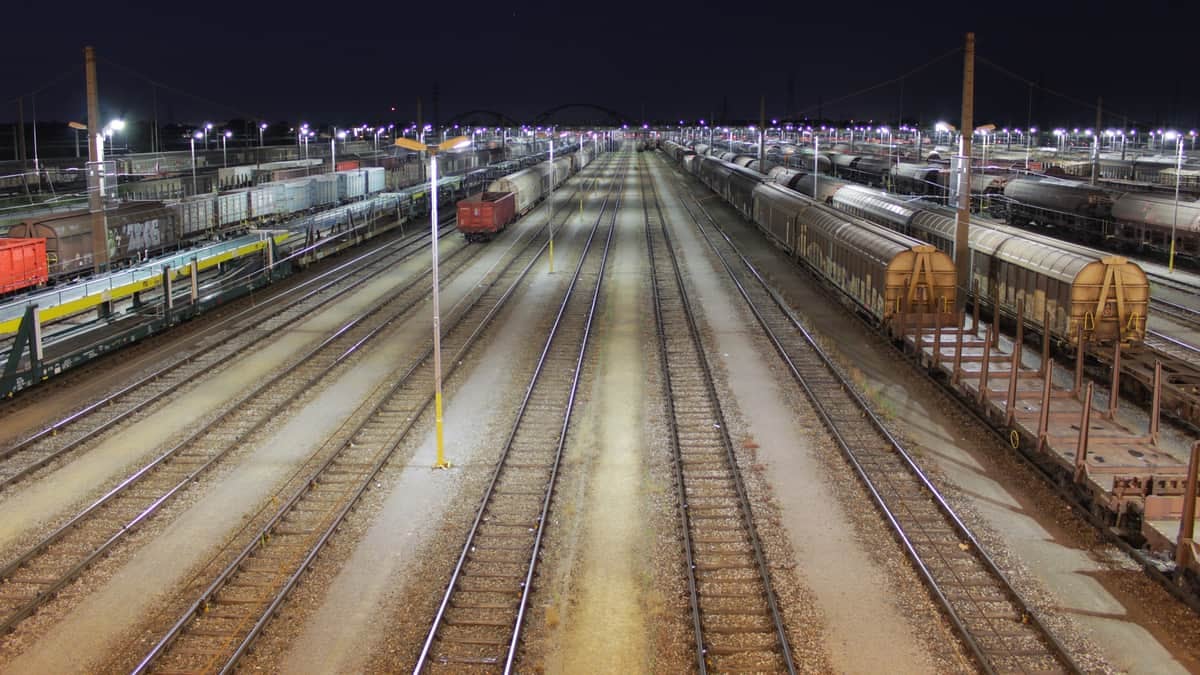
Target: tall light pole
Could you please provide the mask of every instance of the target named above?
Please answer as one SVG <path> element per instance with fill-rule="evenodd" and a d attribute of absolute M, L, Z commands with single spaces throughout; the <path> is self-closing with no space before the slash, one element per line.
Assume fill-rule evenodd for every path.
<path fill-rule="evenodd" d="M 203 127 L 205 148 L 206 152 L 208 149 L 208 131 L 210 131 L 213 125 L 210 123 L 205 123 L 204 127 Z"/>
<path fill-rule="evenodd" d="M 1181 175 L 1183 156 L 1183 135 L 1169 131 L 1167 138 L 1174 134 L 1177 145 L 1177 159 L 1175 193 L 1175 200 L 1171 234 L 1168 269 L 1171 274 L 1174 270 L 1174 264 L 1176 245 L 1176 230 L 1178 218 L 1179 199 Z"/>
<path fill-rule="evenodd" d="M 115 133 L 121 131 L 125 128 L 125 122 L 120 119 L 115 119 L 108 124 L 103 131 L 103 135 L 109 140 L 109 151 L 112 152 L 115 147 Z"/>
<path fill-rule="evenodd" d="M 553 273 L 553 254 L 554 232 L 552 223 L 553 207 L 553 194 L 555 186 L 554 143 L 552 136 L 549 142 L 549 155 L 550 173 L 549 194 L 547 198 L 547 225 L 549 229 L 549 273 Z"/>
<path fill-rule="evenodd" d="M 265 123 L 260 123 L 259 128 L 260 144 L 260 148 L 264 148 L 264 143 L 263 136 L 264 132 L 268 125 Z"/>
<path fill-rule="evenodd" d="M 191 167 L 192 171 L 193 195 L 197 194 L 196 164 L 195 153 L 195 141 L 203 137 L 202 132 L 197 131 L 192 136 L 190 140 L 191 154 Z"/>
<path fill-rule="evenodd" d="M 402 137 L 396 139 L 395 145 L 406 149 L 429 153 L 430 163 L 431 235 L 432 269 L 433 342 L 435 381 L 435 418 L 436 458 L 434 469 L 447 469 L 452 465 L 445 459 L 444 444 L 440 338 L 439 274 L 438 230 L 438 218 L 437 153 L 444 151 L 464 147 L 470 143 L 470 137 L 459 136 L 436 145 L 427 145 Z"/>
<path fill-rule="evenodd" d="M 346 136 L 346 131 L 336 132 L 335 137 L 331 137 L 331 173 L 336 172 L 336 141 L 339 139 L 345 140 Z"/>
<path fill-rule="evenodd" d="M 232 136 L 232 132 L 230 130 L 226 130 L 222 135 L 221 139 L 222 143 L 223 163 L 223 167 L 227 168 L 227 140 Z"/>

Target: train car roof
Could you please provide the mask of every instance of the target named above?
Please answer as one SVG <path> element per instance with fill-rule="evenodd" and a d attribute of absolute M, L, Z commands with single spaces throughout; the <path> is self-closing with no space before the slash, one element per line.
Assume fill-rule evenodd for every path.
<path fill-rule="evenodd" d="M 1161 227 L 1175 226 L 1189 232 L 1200 232 L 1200 201 L 1177 201 L 1172 198 L 1142 193 L 1124 193 L 1115 200 L 1112 207 L 1112 213 L 1114 220 L 1125 222 L 1142 222 Z M 1176 217 L 1176 204 L 1178 204 L 1178 214 Z"/>

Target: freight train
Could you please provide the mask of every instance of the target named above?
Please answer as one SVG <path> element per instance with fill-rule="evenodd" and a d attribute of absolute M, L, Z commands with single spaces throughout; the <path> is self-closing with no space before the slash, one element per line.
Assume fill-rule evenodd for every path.
<path fill-rule="evenodd" d="M 1066 238 L 1127 253 L 1169 256 L 1173 230 L 1176 256 L 1194 264 L 1200 264 L 1200 202 L 1186 197 L 1177 202 L 1172 198 L 1144 192 L 1118 192 L 1059 177 L 1020 176 L 1026 172 L 1022 161 L 990 159 L 987 173 L 971 174 L 972 209 L 989 214 L 1016 226 L 1049 230 Z M 848 147 L 835 147 L 826 153 L 831 162 L 819 164 L 819 172 L 874 187 L 889 186 L 896 193 L 947 200 L 949 169 L 941 164 L 893 162 L 893 158 L 851 154 Z M 1101 176 L 1163 184 L 1168 179 L 1173 186 L 1176 168 L 1165 166 L 1160 157 L 1134 160 L 1100 160 Z M 777 145 L 766 151 L 770 163 L 806 173 L 812 173 L 811 148 L 806 155 Z M 1086 172 L 1079 166 L 1066 164 L 1063 173 L 1089 176 L 1091 163 L 1075 163 L 1088 167 Z M 1200 173 L 1186 169 L 1181 174 L 1181 185 L 1189 187 L 1188 179 Z M 733 162 L 748 166 L 751 156 L 734 154 Z"/>
<path fill-rule="evenodd" d="M 340 217 L 350 217 L 333 206 L 354 203 L 380 195 L 387 188 L 386 167 L 348 168 L 357 160 L 343 160 L 337 164 L 344 169 L 333 173 L 320 173 L 315 160 L 281 160 L 264 167 L 232 167 L 217 173 L 226 183 L 233 184 L 246 176 L 280 178 L 294 172 L 314 172 L 313 175 L 265 182 L 249 187 L 174 199 L 126 202 L 106 211 L 109 264 L 114 267 L 125 266 L 167 250 L 184 247 L 207 240 L 235 235 L 254 227 L 277 227 L 302 214 L 338 211 Z M 40 242 L 45 249 L 45 272 L 31 276 L 7 271 L 0 272 L 0 284 L 13 293 L 86 275 L 93 269 L 90 213 L 76 210 L 40 214 L 12 224 L 4 240 Z M 540 155 L 530 155 L 448 176 L 439 181 L 439 201 L 450 201 L 483 188 L 490 179 L 538 162 Z M 419 187 L 398 193 L 391 199 L 400 218 L 428 210 L 429 192 Z M 447 167 L 474 167 L 478 154 L 460 159 L 456 154 L 446 156 Z M 170 192 L 169 185 L 163 182 L 159 187 Z"/>
<path fill-rule="evenodd" d="M 384 169 L 369 168 L 261 184 L 252 188 L 195 196 L 164 202 L 129 202 L 105 211 L 107 252 L 110 266 L 119 267 L 148 258 L 160 252 L 245 231 L 252 227 L 269 227 L 296 215 L 323 209 L 381 192 L 384 188 Z M 41 238 L 46 240 L 48 280 L 68 279 L 90 272 L 93 266 L 92 214 L 84 210 L 28 219 L 13 225 L 6 236 L 15 239 Z"/>
<path fill-rule="evenodd" d="M 784 186 L 766 181 L 762 174 L 714 157 L 699 157 L 672 143 L 667 143 L 666 151 L 760 228 L 774 242 L 796 259 L 805 262 L 811 269 L 839 291 L 845 302 L 888 332 L 898 328 L 896 321 L 902 315 L 906 326 L 949 322 L 955 303 L 955 267 L 949 256 L 922 242 L 836 210 Z"/>
<path fill-rule="evenodd" d="M 1004 315 L 1015 319 L 1020 301 L 1022 319 L 1035 331 L 1049 330 L 1051 336 L 1072 345 L 1082 336 L 1084 342 L 1136 344 L 1144 338 L 1150 288 L 1145 274 L 1138 265 L 1117 255 L 1099 259 L 1060 249 L 1024 235 L 1017 229 L 974 220 L 970 232 L 970 279 L 983 305 L 996 298 Z M 754 197 L 762 184 L 770 182 L 846 213 L 878 224 L 927 243 L 950 255 L 954 251 L 955 213 L 932 203 L 905 199 L 880 191 L 830 177 L 791 171 L 774 171 L 769 177 L 711 156 L 696 155 L 691 149 L 669 141 L 663 145 L 665 153 L 695 175 L 748 218 L 763 227 L 765 215 L 754 210 L 761 207 Z M 767 235 L 787 248 L 796 235 L 788 233 L 805 226 L 801 221 L 773 225 Z"/>
<path fill-rule="evenodd" d="M 555 158 L 553 162 L 547 161 L 494 180 L 480 196 L 457 203 L 457 227 L 468 241 L 488 241 L 512 222 L 529 211 L 572 175 L 587 166 L 594 157 L 593 150 L 585 146 L 573 152 L 568 152 Z"/>

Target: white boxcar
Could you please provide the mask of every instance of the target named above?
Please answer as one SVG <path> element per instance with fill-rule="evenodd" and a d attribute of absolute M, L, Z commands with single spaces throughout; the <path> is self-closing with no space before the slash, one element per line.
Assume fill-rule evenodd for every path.
<path fill-rule="evenodd" d="M 386 169 L 382 167 L 369 167 L 364 169 L 367 184 L 366 191 L 369 195 L 386 190 Z"/>
<path fill-rule="evenodd" d="M 252 217 L 259 219 L 268 218 L 279 214 L 284 205 L 285 197 L 285 187 L 283 183 L 275 182 L 269 182 L 260 185 L 252 189 L 250 205 Z"/>
<path fill-rule="evenodd" d="M 217 222 L 220 227 L 226 227 L 249 219 L 251 215 L 250 197 L 254 190 L 242 189 L 219 194 L 217 198 Z"/>
<path fill-rule="evenodd" d="M 176 203 L 176 209 L 179 215 L 180 227 L 180 233 L 183 238 L 192 238 L 212 230 L 215 226 L 216 204 L 216 199 L 214 195 L 208 194 L 183 199 Z"/>
<path fill-rule="evenodd" d="M 366 173 L 360 170 L 349 170 L 336 172 L 337 182 L 337 200 L 342 201 L 360 198 L 366 194 Z"/>
<path fill-rule="evenodd" d="M 516 211 L 518 215 L 528 212 L 541 197 L 543 193 L 544 178 L 541 169 L 547 163 L 543 163 L 533 167 L 520 171 L 494 181 L 488 187 L 487 192 L 512 192 L 515 196 Z"/>
<path fill-rule="evenodd" d="M 554 168 L 552 176 L 555 188 L 559 186 L 569 178 L 571 174 L 572 164 L 572 158 L 568 155 L 566 156 L 556 156 L 554 162 Z"/>
<path fill-rule="evenodd" d="M 339 177 L 335 174 L 322 174 L 314 177 L 311 183 L 312 187 L 312 196 L 310 204 L 311 207 L 319 207 L 330 206 L 336 204 L 338 200 L 339 188 Z"/>

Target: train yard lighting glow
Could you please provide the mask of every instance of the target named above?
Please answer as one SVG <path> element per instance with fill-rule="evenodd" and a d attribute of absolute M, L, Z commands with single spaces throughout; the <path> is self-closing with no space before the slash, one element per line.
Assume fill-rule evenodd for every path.
<path fill-rule="evenodd" d="M 265 123 L 261 123 L 258 128 L 260 139 L 260 149 L 264 146 L 263 136 L 264 132 L 268 125 Z"/>
<path fill-rule="evenodd" d="M 223 167 L 227 168 L 227 140 L 232 137 L 232 131 L 226 130 L 221 137 L 222 145 L 223 163 Z"/>
<path fill-rule="evenodd" d="M 433 320 L 432 329 L 433 335 L 435 384 L 435 422 L 436 454 L 435 469 L 448 469 L 451 465 L 446 459 L 444 449 L 444 440 L 441 369 L 438 247 L 438 211 L 437 164 L 436 159 L 438 153 L 467 146 L 472 140 L 464 135 L 447 140 L 441 144 L 428 146 L 422 143 L 405 138 L 395 139 L 395 145 L 405 149 L 428 153 L 430 161 L 431 237 Z"/>

